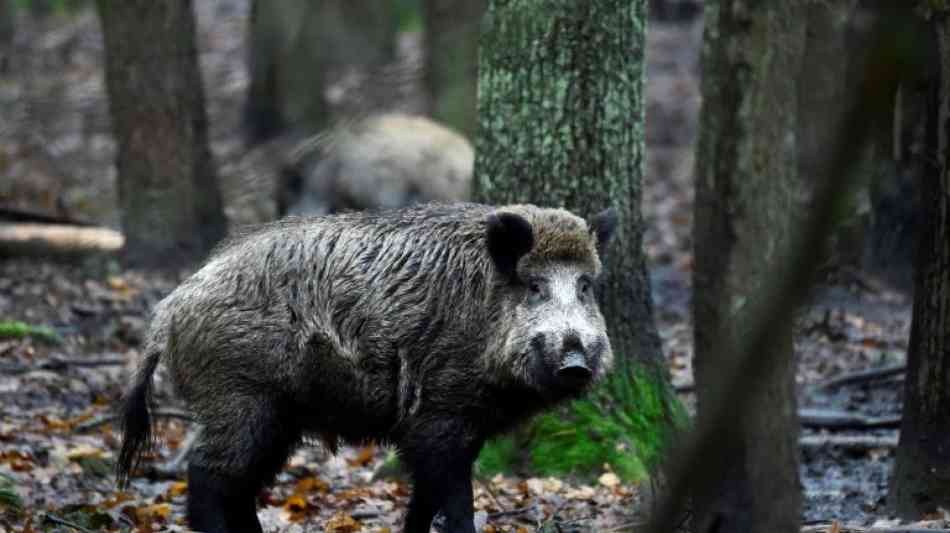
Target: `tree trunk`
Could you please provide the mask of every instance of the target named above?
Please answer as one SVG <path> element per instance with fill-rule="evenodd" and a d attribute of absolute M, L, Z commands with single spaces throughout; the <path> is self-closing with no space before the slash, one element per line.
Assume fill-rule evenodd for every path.
<path fill-rule="evenodd" d="M 261 142 L 280 133 L 284 128 L 297 126 L 317 132 L 329 124 L 335 107 L 341 103 L 328 101 L 327 94 L 330 84 L 338 84 L 351 75 L 361 78 L 380 74 L 381 67 L 393 59 L 395 42 L 395 15 L 391 2 L 378 2 L 343 0 L 283 0 L 277 3 L 254 0 L 249 24 L 249 63 L 251 79 L 244 112 L 249 142 Z M 382 96 L 376 94 L 368 95 L 364 91 L 373 89 L 373 83 L 362 83 L 363 92 L 349 87 L 342 91 L 346 106 L 359 110 L 362 106 L 373 107 Z"/>
<path fill-rule="evenodd" d="M 899 86 L 891 93 L 892 106 L 873 118 L 874 125 L 866 151 L 858 169 L 859 175 L 867 187 L 870 208 L 863 241 L 862 268 L 896 287 L 910 293 L 913 289 L 913 270 L 921 206 L 918 185 L 922 159 L 919 155 L 929 111 L 926 92 L 932 89 L 931 81 L 922 76 L 926 69 L 915 69 L 912 65 L 937 61 L 935 54 L 936 44 L 924 20 L 911 14 L 911 7 L 872 0 L 861 0 L 858 8 L 865 19 L 901 20 L 916 27 L 912 35 L 906 35 L 902 42 L 906 56 Z M 872 46 L 868 29 L 858 27 L 852 32 L 851 55 Z"/>
<path fill-rule="evenodd" d="M 522 202 L 564 207 L 585 217 L 612 205 L 620 214 L 617 242 L 607 254 L 601 302 L 614 352 L 622 362 L 619 373 L 654 402 L 652 407 L 644 403 L 633 407 L 653 424 L 642 431 L 664 436 L 676 406 L 670 394 L 661 346 L 653 318 L 653 305 L 642 246 L 641 183 L 644 159 L 644 69 L 646 1 L 609 0 L 578 2 L 571 0 L 491 1 L 485 16 L 479 62 L 479 134 L 476 153 L 476 198 L 494 204 Z M 655 453 L 664 443 L 640 441 L 643 448 Z M 634 439 L 650 439 L 648 435 L 635 435 Z"/>
<path fill-rule="evenodd" d="M 950 507 L 950 401 L 950 21 L 946 12 L 937 16 L 933 23 L 937 36 L 939 55 L 939 72 L 926 101 L 929 110 L 925 150 L 919 156 L 925 162 L 930 161 L 929 170 L 921 180 L 923 207 L 920 244 L 916 260 L 914 309 L 908 357 L 908 366 L 900 442 L 890 488 L 889 502 L 899 516 L 909 519 L 919 519 L 925 514 Z"/>
<path fill-rule="evenodd" d="M 423 5 L 425 25 L 425 84 L 433 118 L 454 128 L 470 137 L 474 136 L 477 123 L 476 106 L 476 96 L 479 23 L 485 7 L 485 0 L 424 0 Z"/>
<path fill-rule="evenodd" d="M 739 0 L 707 0 L 703 58 L 703 102 L 697 157 L 694 240 L 695 254 L 693 317 L 695 326 L 694 365 L 700 425 L 709 408 L 725 392 L 718 369 L 738 354 L 738 346 L 752 320 L 748 311 L 761 308 L 759 300 L 769 275 L 783 261 L 796 220 L 791 214 L 800 209 L 803 190 L 797 174 L 798 157 L 795 139 L 797 110 L 796 85 L 804 52 L 805 13 L 799 1 L 746 3 Z M 746 419 L 735 421 L 735 427 L 722 428 L 727 456 L 710 458 L 720 468 L 720 485 L 694 493 L 694 531 L 797 533 L 802 502 L 799 486 L 794 358 L 790 323 L 774 338 L 772 357 L 781 362 L 770 374 L 749 377 L 748 386 L 757 389 Z"/>
<path fill-rule="evenodd" d="M 190 0 L 125 0 L 121 2 L 98 0 L 97 5 L 103 31 L 106 54 L 105 72 L 113 129 L 118 145 L 117 167 L 119 199 L 127 259 L 134 263 L 156 263 L 202 256 L 227 232 L 221 196 L 209 147 L 203 88 L 197 59 L 194 16 Z"/>
<path fill-rule="evenodd" d="M 6 47 L 9 47 L 12 43 L 15 35 L 16 23 L 16 7 L 13 0 L 0 0 L 0 61 L 4 60 L 7 53 Z M 3 65 L 0 63 L 0 72 L 2 72 Z"/>

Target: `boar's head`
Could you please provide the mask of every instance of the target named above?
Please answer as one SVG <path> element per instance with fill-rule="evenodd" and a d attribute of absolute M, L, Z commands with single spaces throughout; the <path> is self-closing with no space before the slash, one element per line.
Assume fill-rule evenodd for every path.
<path fill-rule="evenodd" d="M 586 221 L 561 209 L 544 209 L 531 206 L 509 206 L 491 213 L 487 220 L 487 248 L 494 264 L 502 300 L 498 320 L 502 344 L 489 356 L 490 373 L 503 381 L 513 381 L 533 389 L 543 397 L 553 400 L 580 395 L 611 366 L 613 356 L 595 290 L 602 272 L 601 260 L 618 221 L 614 210 L 608 209 Z"/>

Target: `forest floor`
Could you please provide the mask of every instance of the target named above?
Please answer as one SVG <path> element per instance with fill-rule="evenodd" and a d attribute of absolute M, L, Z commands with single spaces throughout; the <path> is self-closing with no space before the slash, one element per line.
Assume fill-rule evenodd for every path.
<path fill-rule="evenodd" d="M 118 442 L 109 416 L 134 367 L 150 308 L 188 273 L 125 271 L 107 261 L 59 262 L 16 257 L 0 262 L 0 318 L 51 327 L 56 337 L 0 338 L 0 474 L 9 477 L 27 512 L 0 514 L 0 530 L 27 531 L 78 526 L 91 530 L 138 524 L 179 530 L 183 514 L 183 485 L 179 480 L 136 477 L 127 491 L 117 491 L 111 469 Z M 854 273 L 819 289 L 798 320 L 796 340 L 797 380 L 803 420 L 801 477 L 805 496 L 804 520 L 810 523 L 887 524 L 886 491 L 897 435 L 895 420 L 900 415 L 902 376 L 899 372 L 854 384 L 828 384 L 830 379 L 856 371 L 885 368 L 903 363 L 910 323 L 910 298 L 866 276 Z M 85 8 L 78 13 L 45 21 L 20 20 L 13 52 L 0 56 L 0 195 L 0 204 L 40 209 L 116 226 L 114 152 L 101 76 L 103 51 L 94 14 Z M 653 24 L 649 31 L 647 175 L 644 186 L 645 244 L 651 267 L 656 315 L 673 379 L 687 405 L 692 405 L 690 297 L 693 145 L 699 101 L 698 77 L 699 21 Z M 299 450 L 273 487 L 261 496 L 261 518 L 266 531 L 296 531 L 321 525 L 328 531 L 396 529 L 409 492 L 405 482 L 374 478 L 388 451 L 374 448 L 346 448 L 331 458 L 314 446 Z M 196 2 L 199 19 L 199 47 L 212 128 L 212 144 L 228 198 L 231 221 L 250 221 L 261 216 L 246 212 L 257 191 L 268 190 L 258 172 L 274 171 L 264 159 L 243 150 L 239 126 L 241 100 L 247 85 L 245 60 L 246 1 Z M 628 529 L 640 521 L 641 487 L 625 485 L 607 469 L 595 480 L 495 477 L 477 482 L 476 507 L 488 531 L 603 531 Z M 183 444 L 189 424 L 173 417 L 161 417 L 160 445 L 150 464 L 169 459 Z M 164 408 L 175 406 L 160 370 L 156 396 Z M 418 39 L 407 36 L 407 54 L 418 53 Z M 928 517 L 938 526 L 945 517 Z"/>

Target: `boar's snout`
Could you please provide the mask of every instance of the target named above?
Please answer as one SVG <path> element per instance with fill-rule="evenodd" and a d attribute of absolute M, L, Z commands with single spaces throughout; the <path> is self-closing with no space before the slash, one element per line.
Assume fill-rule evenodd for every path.
<path fill-rule="evenodd" d="M 557 371 L 557 376 L 568 384 L 573 385 L 582 385 L 591 380 L 593 376 L 593 372 L 587 363 L 585 355 L 579 351 L 571 351 L 566 354 L 561 365 Z"/>

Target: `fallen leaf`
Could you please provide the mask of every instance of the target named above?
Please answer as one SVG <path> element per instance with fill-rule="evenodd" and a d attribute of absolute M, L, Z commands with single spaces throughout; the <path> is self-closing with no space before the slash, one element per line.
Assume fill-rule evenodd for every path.
<path fill-rule="evenodd" d="M 325 533 L 349 533 L 361 530 L 361 524 L 349 515 L 344 513 L 336 513 L 328 522 L 325 529 Z"/>
<path fill-rule="evenodd" d="M 187 482 L 183 481 L 179 481 L 172 484 L 170 488 L 168 489 L 167 494 L 169 498 L 172 498 L 183 495 L 187 490 Z"/>
<path fill-rule="evenodd" d="M 87 458 L 101 458 L 104 453 L 102 449 L 97 448 L 87 444 L 82 444 L 71 449 L 66 452 L 66 458 L 72 461 L 76 461 Z"/>
<path fill-rule="evenodd" d="M 596 492 L 592 487 L 588 486 L 582 486 L 576 489 L 569 490 L 565 493 L 565 497 L 569 499 L 580 500 L 592 500 L 596 494 Z"/>
<path fill-rule="evenodd" d="M 330 487 L 328 483 L 316 477 L 308 477 L 299 480 L 296 484 L 293 493 L 298 495 L 316 492 L 325 493 L 329 492 Z"/>
<path fill-rule="evenodd" d="M 370 446 L 363 447 L 359 449 L 355 458 L 351 459 L 347 459 L 347 463 L 352 467 L 366 466 L 374 460 L 376 451 L 376 445 L 368 445 Z"/>
<path fill-rule="evenodd" d="M 284 510 L 289 514 L 288 519 L 292 522 L 300 522 L 304 520 L 310 509 L 310 505 L 305 497 L 295 493 L 286 500 L 283 506 Z"/>

